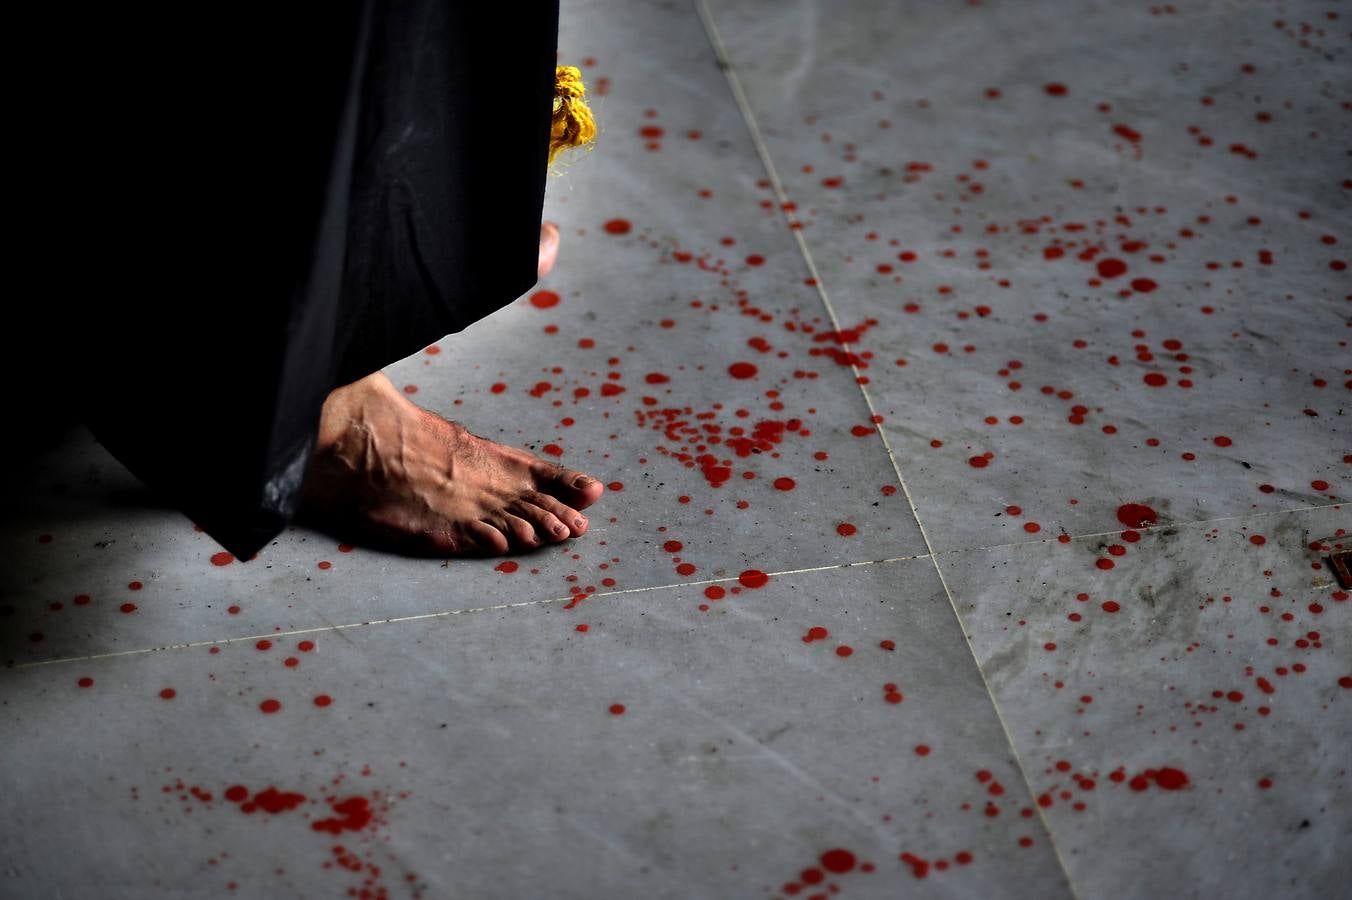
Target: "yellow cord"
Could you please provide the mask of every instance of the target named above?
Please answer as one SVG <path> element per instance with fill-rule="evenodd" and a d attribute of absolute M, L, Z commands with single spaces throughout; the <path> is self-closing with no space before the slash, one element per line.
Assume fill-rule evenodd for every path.
<path fill-rule="evenodd" d="M 585 100 L 586 89 L 579 69 L 571 66 L 556 66 L 555 97 L 553 103 L 551 138 L 548 157 L 548 161 L 551 165 L 559 153 L 566 149 L 582 146 L 593 141 L 597 131 L 593 115 Z"/>

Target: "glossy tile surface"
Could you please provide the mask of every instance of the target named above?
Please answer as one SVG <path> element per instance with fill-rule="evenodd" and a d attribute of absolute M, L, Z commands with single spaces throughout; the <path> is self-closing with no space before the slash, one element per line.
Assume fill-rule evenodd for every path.
<path fill-rule="evenodd" d="M 1184 881 L 1196 895 L 1315 897 L 1337 895 L 1346 881 L 1345 849 L 1352 832 L 1352 775 L 1345 750 L 1352 739 L 1352 603 L 1326 566 L 1329 551 L 1352 548 L 1352 515 L 1342 507 L 1311 512 L 1280 513 L 1203 525 L 1164 527 L 1101 537 L 946 555 L 941 564 L 965 626 L 1076 888 L 1083 897 L 1109 897 L 1131 884 L 1133 896 L 1174 896 Z"/>
<path fill-rule="evenodd" d="M 1339 90 L 1352 48 L 1336 9 L 1320 3 L 1164 5 L 1062 2 L 880 5 L 863 1 L 833 5 L 714 2 L 715 18 L 821 275 L 843 322 L 877 324 L 860 330 L 854 352 L 871 355 L 868 388 L 913 490 L 921 520 L 941 550 L 1025 540 L 1024 524 L 1075 534 L 1118 527 L 1113 513 L 1122 502 L 1149 503 L 1171 520 L 1187 521 L 1311 506 L 1346 496 L 1350 437 L 1339 413 L 1348 403 L 1351 370 L 1346 95 Z"/>
<path fill-rule="evenodd" d="M 88 885 L 102 883 L 105 896 L 216 896 L 341 895 L 348 886 L 423 896 L 746 896 L 838 890 L 841 897 L 975 896 L 1010 887 L 1034 897 L 1070 896 L 1039 820 L 1019 815 L 1033 807 L 932 564 L 918 560 L 782 577 L 711 600 L 700 589 L 674 588 L 591 598 L 569 611 L 561 602 L 316 634 L 279 636 L 264 649 L 247 642 L 23 669 L 5 675 L 3 791 L 26 827 L 0 831 L 5 896 L 88 895 Z"/>
<path fill-rule="evenodd" d="M 565 162 L 551 182 L 545 215 L 562 229 L 560 264 L 528 297 L 386 370 L 414 400 L 479 432 L 594 473 L 609 485 L 582 540 L 508 560 L 413 560 L 372 552 L 297 526 L 249 562 L 231 559 L 179 513 L 163 508 L 82 431 L 14 480 L 0 542 L 0 796 L 0 897 L 996 897 L 1332 897 L 1345 881 L 1352 680 L 1348 592 L 1333 582 L 1327 554 L 1348 543 L 1349 379 L 1347 16 L 1336 4 L 905 3 L 629 2 L 565 2 L 559 59 L 582 65 L 603 132 L 595 149 Z"/>

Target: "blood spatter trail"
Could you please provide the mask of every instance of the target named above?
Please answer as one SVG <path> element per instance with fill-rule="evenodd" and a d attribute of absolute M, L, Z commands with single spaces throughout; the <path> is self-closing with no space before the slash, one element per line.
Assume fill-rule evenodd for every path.
<path fill-rule="evenodd" d="M 371 795 L 329 793 L 330 787 L 321 787 L 317 797 L 272 786 L 255 791 L 243 784 L 231 784 L 220 793 L 223 799 L 248 817 L 277 818 L 280 824 L 289 821 L 304 830 L 337 836 L 345 835 L 355 843 L 331 847 L 330 852 L 320 857 L 319 867 L 325 869 L 340 868 L 362 878 L 359 884 L 347 890 L 347 896 L 366 898 L 385 898 L 389 896 L 388 888 L 382 882 L 382 865 L 375 862 L 376 854 L 384 852 L 377 831 L 387 825 L 391 800 L 407 798 L 407 793 L 395 794 L 388 790 Z M 182 795 L 194 797 L 206 806 L 211 806 L 213 798 L 210 792 L 181 785 L 174 786 Z M 340 775 L 328 783 L 334 786 L 342 784 L 346 776 Z M 284 837 L 278 837 L 299 848 L 306 846 Z M 361 775 L 372 775 L 370 767 L 362 767 Z"/>
<path fill-rule="evenodd" d="M 615 235 L 622 235 L 627 234 L 631 231 L 632 225 L 628 220 L 621 218 L 615 218 L 604 223 L 603 228 L 608 234 Z"/>

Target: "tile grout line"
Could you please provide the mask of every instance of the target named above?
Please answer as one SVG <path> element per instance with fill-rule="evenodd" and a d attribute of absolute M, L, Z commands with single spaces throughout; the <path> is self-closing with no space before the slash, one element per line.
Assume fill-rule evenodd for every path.
<path fill-rule="evenodd" d="M 913 498 L 889 441 L 879 422 L 873 400 L 860 380 L 860 373 L 856 365 L 851 364 L 851 369 L 900 486 L 925 544 L 926 556 L 931 560 L 972 658 L 1030 798 L 1035 798 L 1036 794 L 1010 730 L 963 623 L 953 594 L 938 560 L 928 534 L 918 514 Z M 789 201 L 754 114 L 705 0 L 692 0 L 720 68 L 724 74 L 780 207 L 781 214 L 788 220 L 785 206 Z M 833 329 L 840 333 L 840 323 L 807 243 L 800 230 L 790 228 Z M 1038 804 L 1033 803 L 1037 814 L 1072 897 L 1081 896 L 1074 886 L 1067 864 L 1044 812 Z"/>
<path fill-rule="evenodd" d="M 63 664 L 150 654 L 158 652 L 216 646 L 313 634 L 337 632 L 358 628 L 446 618 L 459 615 L 571 602 L 579 597 L 588 600 L 640 593 L 698 587 L 738 581 L 739 575 L 723 578 L 673 583 L 509 603 L 455 610 L 446 610 L 358 622 L 323 625 L 227 638 L 194 641 L 150 647 L 66 657 L 57 657 L 0 667 L 0 673 Z M 925 559 L 924 555 L 892 557 L 778 571 L 767 573 L 769 579 L 811 573 Z"/>
<path fill-rule="evenodd" d="M 229 644 L 264 639 L 346 630 L 354 628 L 446 617 L 477 612 L 483 612 L 570 601 L 578 595 L 437 612 L 351 623 L 334 624 L 245 636 L 205 640 L 70 657 L 57 657 L 0 667 L 0 672 L 67 663 L 140 655 L 163 651 Z M 932 559 L 937 562 L 938 558 L 961 554 L 1020 548 L 1040 548 L 1061 541 L 1054 539 L 1039 539 L 934 551 L 922 554 L 861 560 L 767 573 L 773 578 L 856 567 Z M 1144 527 L 1070 535 L 1069 543 L 1121 534 L 1126 530 L 1132 530 L 1147 534 L 1168 529 L 1213 526 L 1218 523 L 1338 509 L 1348 504 L 1332 503 L 1323 505 Z M 587 599 L 718 584 L 738 579 L 731 577 L 677 582 L 586 594 Z M 889 458 L 899 479 L 900 475 L 889 448 Z M 919 517 L 912 503 L 912 513 L 920 527 Z M 909 492 L 903 480 L 902 488 L 910 502 Z"/>

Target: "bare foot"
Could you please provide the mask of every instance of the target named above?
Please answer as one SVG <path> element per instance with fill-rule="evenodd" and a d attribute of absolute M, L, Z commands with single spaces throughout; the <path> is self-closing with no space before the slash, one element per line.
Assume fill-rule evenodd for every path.
<path fill-rule="evenodd" d="M 589 523 L 579 511 L 593 504 L 605 490 L 597 479 L 473 435 L 461 426 L 414 405 L 380 372 L 331 392 L 323 407 L 316 452 L 307 475 L 301 516 L 340 537 L 409 554 L 437 556 L 490 556 L 531 549 L 585 534 Z"/>
<path fill-rule="evenodd" d="M 560 240 L 560 234 L 557 226 L 549 222 L 543 222 L 541 229 L 537 273 L 537 277 L 542 278 L 553 268 L 559 250 Z"/>

